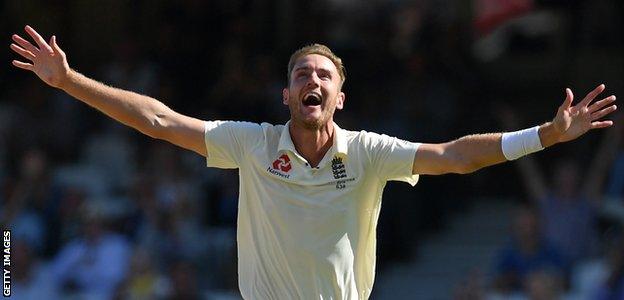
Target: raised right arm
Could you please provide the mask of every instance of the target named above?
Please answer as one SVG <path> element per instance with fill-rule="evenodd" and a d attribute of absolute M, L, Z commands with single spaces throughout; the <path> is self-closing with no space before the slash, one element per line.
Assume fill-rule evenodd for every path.
<path fill-rule="evenodd" d="M 25 30 L 33 39 L 39 47 L 36 47 L 29 42 L 17 35 L 11 36 L 16 44 L 11 44 L 11 49 L 30 61 L 29 63 L 13 60 L 13 65 L 19 68 L 32 71 L 48 85 L 61 89 L 70 95 L 95 108 L 112 118 L 151 137 L 168 141 L 183 148 L 191 150 L 206 157 L 206 147 L 204 143 L 204 121 L 179 114 L 154 98 L 111 87 L 87 77 L 73 70 L 69 66 L 65 54 L 56 43 L 56 39 L 53 35 L 48 44 L 31 26 L 26 26 Z"/>

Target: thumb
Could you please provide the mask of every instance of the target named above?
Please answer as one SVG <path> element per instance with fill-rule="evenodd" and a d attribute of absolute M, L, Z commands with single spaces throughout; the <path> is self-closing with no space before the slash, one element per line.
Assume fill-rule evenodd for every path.
<path fill-rule="evenodd" d="M 566 97 L 563 103 L 562 102 L 561 108 L 566 109 L 568 109 L 571 105 L 573 101 L 574 97 L 572 92 L 571 89 L 567 88 L 566 87 L 565 93 L 566 91 Z"/>

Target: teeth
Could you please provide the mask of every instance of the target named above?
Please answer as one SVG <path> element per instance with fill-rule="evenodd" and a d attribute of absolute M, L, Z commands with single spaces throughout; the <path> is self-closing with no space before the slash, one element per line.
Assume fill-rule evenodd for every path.
<path fill-rule="evenodd" d="M 321 96 L 316 93 L 310 93 L 306 95 L 303 101 L 303 104 L 306 105 L 320 105 L 322 101 L 321 98 Z"/>

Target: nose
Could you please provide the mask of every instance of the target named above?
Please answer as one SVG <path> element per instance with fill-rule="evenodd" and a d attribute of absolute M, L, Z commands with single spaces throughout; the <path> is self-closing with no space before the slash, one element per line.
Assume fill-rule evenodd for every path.
<path fill-rule="evenodd" d="M 316 87 L 320 86 L 320 79 L 317 73 L 316 72 L 312 72 L 310 76 L 309 75 L 308 80 L 306 83 L 307 86 L 311 86 Z"/>

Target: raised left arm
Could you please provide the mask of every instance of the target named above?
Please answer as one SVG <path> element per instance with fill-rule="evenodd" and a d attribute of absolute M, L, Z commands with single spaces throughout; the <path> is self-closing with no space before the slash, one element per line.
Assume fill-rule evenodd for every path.
<path fill-rule="evenodd" d="M 504 162 L 508 160 L 502 149 L 502 133 L 493 133 L 489 134 L 479 134 L 466 136 L 450 142 L 438 144 L 422 144 L 415 155 L 413 163 L 413 174 L 421 174 L 436 175 L 450 173 L 467 174 L 488 166 Z M 572 106 L 573 96 L 571 89 L 566 89 L 566 98 L 559 108 L 556 115 L 552 121 L 539 126 L 538 133 L 540 144 L 545 148 L 561 142 L 565 142 L 576 139 L 591 129 L 611 127 L 614 123 L 610 120 L 602 121 L 597 120 L 615 111 L 617 107 L 611 104 L 617 99 L 613 95 L 592 103 L 595 98 L 606 88 L 602 83 L 576 105 Z M 533 150 L 523 154 L 529 154 Z"/>

